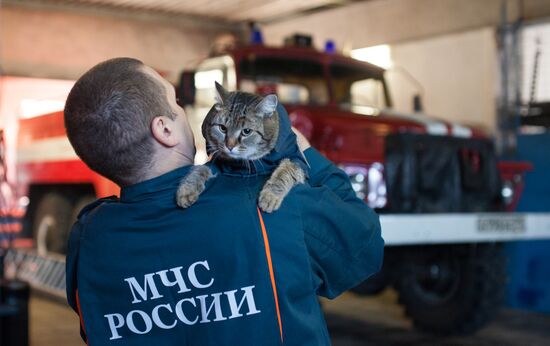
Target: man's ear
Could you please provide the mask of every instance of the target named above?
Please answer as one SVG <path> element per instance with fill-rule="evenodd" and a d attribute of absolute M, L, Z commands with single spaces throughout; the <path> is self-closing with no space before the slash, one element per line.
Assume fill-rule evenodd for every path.
<path fill-rule="evenodd" d="M 177 138 L 176 133 L 174 127 L 174 121 L 166 116 L 157 116 L 152 120 L 151 124 L 151 128 L 152 134 L 156 141 L 164 146 L 168 147 L 172 147 L 176 146 L 179 142 L 179 138 Z"/>

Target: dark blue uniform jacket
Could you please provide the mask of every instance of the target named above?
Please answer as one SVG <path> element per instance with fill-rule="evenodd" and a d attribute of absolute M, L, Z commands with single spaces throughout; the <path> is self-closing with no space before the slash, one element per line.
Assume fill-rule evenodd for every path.
<path fill-rule="evenodd" d="M 279 159 L 288 156 L 302 160 L 289 125 L 285 119 L 275 152 L 253 170 L 210 164 L 217 176 L 209 180 L 197 203 L 187 209 L 179 209 L 175 202 L 175 192 L 181 179 L 192 166 L 182 167 L 166 174 L 122 189 L 120 198 L 102 199 L 83 209 L 71 233 L 67 258 L 67 294 L 69 303 L 80 315 L 83 338 L 91 345 L 177 345 L 210 346 L 329 345 L 330 341 L 317 295 L 333 298 L 380 270 L 383 247 L 378 217 L 364 202 L 356 198 L 346 175 L 311 147 L 304 154 L 309 166 L 309 181 L 292 189 L 279 210 L 271 214 L 262 213 L 256 208 L 259 192 Z"/>

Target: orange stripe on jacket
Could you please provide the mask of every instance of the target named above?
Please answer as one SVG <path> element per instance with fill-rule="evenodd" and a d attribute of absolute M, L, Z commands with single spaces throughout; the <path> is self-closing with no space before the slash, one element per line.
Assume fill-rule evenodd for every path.
<path fill-rule="evenodd" d="M 276 285 L 273 268 L 271 257 L 270 248 L 266 230 L 262 215 L 259 209 L 257 209 L 261 227 L 266 253 L 267 260 L 269 269 L 271 282 L 273 290 L 274 297 L 276 308 L 277 318 L 278 320 L 281 342 L 283 342 L 283 332 L 280 311 L 278 300 L 278 297 Z"/>
<path fill-rule="evenodd" d="M 85 326 L 80 305 L 80 301 L 78 292 L 78 288 L 76 291 L 76 301 L 78 313 L 80 321 L 80 324 L 83 331 L 86 336 L 86 340 L 87 338 L 88 339 L 86 332 Z M 86 345 L 88 345 L 88 340 L 87 340 Z"/>

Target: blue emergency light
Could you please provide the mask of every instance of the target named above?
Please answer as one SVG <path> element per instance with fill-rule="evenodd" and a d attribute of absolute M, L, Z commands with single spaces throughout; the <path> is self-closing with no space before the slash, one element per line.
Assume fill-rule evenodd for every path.
<path fill-rule="evenodd" d="M 250 43 L 253 44 L 261 45 L 264 43 L 263 36 L 262 32 L 261 31 L 257 26 L 253 25 L 251 26 L 251 30 Z"/>
<path fill-rule="evenodd" d="M 325 53 L 334 53 L 336 52 L 336 48 L 335 44 L 333 40 L 327 40 L 325 43 Z"/>

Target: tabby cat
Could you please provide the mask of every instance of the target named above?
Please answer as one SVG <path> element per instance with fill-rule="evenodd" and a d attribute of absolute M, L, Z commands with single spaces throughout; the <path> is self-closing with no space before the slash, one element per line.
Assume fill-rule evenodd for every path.
<path fill-rule="evenodd" d="M 243 92 L 227 92 L 220 84 L 216 83 L 216 102 L 206 117 L 202 125 L 202 133 L 206 140 L 207 151 L 215 159 L 234 161 L 244 161 L 249 167 L 272 151 L 275 147 L 279 132 L 279 116 L 276 110 L 278 100 L 276 95 L 271 94 L 263 97 Z M 305 173 L 298 164 L 288 159 L 283 158 L 263 187 L 259 196 L 258 205 L 263 211 L 271 213 L 279 208 L 283 200 L 294 185 L 305 182 Z M 180 207 L 186 208 L 194 204 L 205 187 L 206 181 L 214 176 L 211 170 L 206 166 L 194 166 L 182 180 L 177 191 L 177 202 Z"/>

